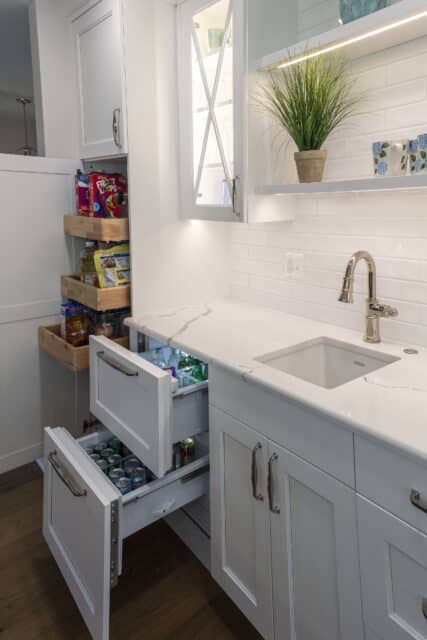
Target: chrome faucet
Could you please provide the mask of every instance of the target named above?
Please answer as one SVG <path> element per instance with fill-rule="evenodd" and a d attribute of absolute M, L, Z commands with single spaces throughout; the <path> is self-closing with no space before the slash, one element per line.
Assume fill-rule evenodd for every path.
<path fill-rule="evenodd" d="M 365 251 L 358 251 L 352 256 L 347 265 L 344 278 L 342 290 L 338 300 L 344 303 L 353 303 L 353 290 L 355 270 L 358 263 L 362 259 L 366 261 L 368 269 L 368 295 L 366 311 L 366 327 L 364 340 L 369 343 L 380 343 L 379 318 L 385 318 L 396 317 L 398 314 L 398 310 L 388 305 L 383 304 L 378 301 L 376 295 L 376 267 L 374 259 L 371 254 Z"/>

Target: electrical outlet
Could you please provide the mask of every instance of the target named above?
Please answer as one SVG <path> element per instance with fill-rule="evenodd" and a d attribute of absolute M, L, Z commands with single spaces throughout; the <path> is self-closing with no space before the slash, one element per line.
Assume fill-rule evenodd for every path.
<path fill-rule="evenodd" d="M 302 279 L 304 276 L 304 253 L 286 253 L 286 273 L 288 277 L 295 279 Z"/>

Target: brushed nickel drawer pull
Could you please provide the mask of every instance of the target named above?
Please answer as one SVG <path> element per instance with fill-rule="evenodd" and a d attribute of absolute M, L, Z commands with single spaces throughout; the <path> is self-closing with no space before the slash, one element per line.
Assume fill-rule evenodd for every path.
<path fill-rule="evenodd" d="M 127 368 L 120 363 L 116 360 L 108 356 L 102 351 L 96 353 L 99 359 L 100 359 L 108 365 L 122 374 L 128 377 L 138 377 L 138 371 L 134 371 Z"/>
<path fill-rule="evenodd" d="M 74 497 L 84 497 L 87 495 L 87 491 L 85 489 L 81 489 L 69 473 L 63 468 L 58 459 L 56 451 L 51 451 L 48 456 L 48 459 L 56 473 L 60 479 L 69 490 Z"/>
<path fill-rule="evenodd" d="M 258 442 L 252 451 L 252 458 L 251 477 L 253 498 L 258 501 L 264 501 L 263 495 L 258 492 L 257 484 L 258 486 L 258 477 L 257 456 L 257 452 L 262 449 L 262 445 Z"/>
<path fill-rule="evenodd" d="M 425 618 L 427 619 L 427 598 L 423 598 L 422 601 L 422 612 Z"/>
<path fill-rule="evenodd" d="M 427 514 L 427 501 L 422 498 L 421 494 L 418 490 L 412 489 L 410 493 L 410 499 L 413 506 L 422 511 Z"/>
<path fill-rule="evenodd" d="M 269 507 L 271 512 L 275 514 L 280 514 L 280 508 L 274 505 L 274 498 L 273 475 L 273 463 L 278 460 L 278 456 L 275 452 L 270 458 L 268 464 L 268 487 Z"/>

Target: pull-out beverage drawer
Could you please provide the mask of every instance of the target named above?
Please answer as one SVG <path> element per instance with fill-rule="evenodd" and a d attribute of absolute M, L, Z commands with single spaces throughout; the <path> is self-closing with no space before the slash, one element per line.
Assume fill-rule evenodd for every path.
<path fill-rule="evenodd" d="M 106 338 L 92 336 L 90 342 L 90 403 L 91 411 L 103 424 L 132 450 L 157 477 L 162 477 L 170 470 L 173 444 L 180 441 L 208 430 L 209 426 L 208 409 L 208 382 L 203 382 L 179 389 L 177 382 L 170 374 L 144 359 L 139 353 L 134 353 Z"/>
<path fill-rule="evenodd" d="M 108 640 L 109 628 L 110 588 L 116 584 L 122 565 L 122 542 L 126 537 L 208 493 L 209 489 L 209 476 L 208 433 L 196 438 L 196 460 L 125 495 L 120 492 L 90 457 L 85 449 L 111 437 L 107 431 L 94 434 L 77 441 L 63 428 L 47 429 L 45 431 L 45 465 L 43 529 L 46 540 L 67 583 L 94 640 Z"/>

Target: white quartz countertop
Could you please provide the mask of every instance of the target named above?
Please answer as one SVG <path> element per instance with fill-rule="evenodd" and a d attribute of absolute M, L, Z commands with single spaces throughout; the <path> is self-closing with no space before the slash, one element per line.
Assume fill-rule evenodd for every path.
<path fill-rule="evenodd" d="M 402 349 L 412 345 L 400 345 L 383 342 L 378 345 L 367 345 L 363 340 L 363 322 L 359 333 L 275 311 L 234 302 L 221 301 L 198 307 L 188 307 L 127 319 L 128 326 L 201 358 L 210 364 L 216 363 L 234 371 L 247 380 L 251 380 L 285 396 L 326 414 L 354 431 L 369 434 L 427 460 L 427 350 L 417 347 L 418 355 L 406 355 Z M 325 389 L 270 367 L 254 359 L 318 337 L 328 337 L 381 353 L 397 356 L 400 360 L 374 372 L 333 389 Z"/>

